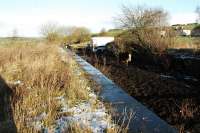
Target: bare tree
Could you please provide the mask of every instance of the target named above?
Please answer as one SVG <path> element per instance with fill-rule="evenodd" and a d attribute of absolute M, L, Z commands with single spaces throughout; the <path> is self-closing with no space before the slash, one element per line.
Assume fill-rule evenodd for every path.
<path fill-rule="evenodd" d="M 90 31 L 88 28 L 84 27 L 74 27 L 74 29 L 72 31 L 71 37 L 74 43 L 77 43 L 89 41 L 91 36 Z"/>
<path fill-rule="evenodd" d="M 117 17 L 117 21 L 118 21 L 121 27 L 130 28 L 134 28 L 132 27 L 139 28 L 140 28 L 152 26 L 164 26 L 168 24 L 167 19 L 168 15 L 169 14 L 162 9 L 160 8 L 148 8 L 144 6 L 142 6 L 132 7 L 123 5 L 121 11 L 122 12 L 120 16 L 121 17 Z"/>
<path fill-rule="evenodd" d="M 161 37 L 161 32 L 164 28 L 164 26 L 168 25 L 168 13 L 161 8 L 148 8 L 144 6 L 142 6 L 132 7 L 123 5 L 121 10 L 121 14 L 116 20 L 119 26 L 128 30 L 127 35 L 124 37 L 127 39 L 120 39 L 123 40 L 129 40 L 129 43 L 125 42 L 126 46 L 121 45 L 122 41 L 120 41 L 119 46 L 120 44 L 123 49 L 127 46 L 130 51 L 130 46 L 126 44 L 138 44 L 149 51 L 156 51 L 160 50 L 163 51 L 164 47 L 166 47 L 165 43 L 163 43 L 163 39 Z"/>
<path fill-rule="evenodd" d="M 40 33 L 50 42 L 59 41 L 63 43 L 78 43 L 88 41 L 90 40 L 90 30 L 88 28 L 84 27 L 66 26 L 61 26 L 56 23 L 46 23 L 41 26 Z"/>
<path fill-rule="evenodd" d="M 58 33 L 59 37 L 63 43 L 70 43 L 71 45 L 72 41 L 72 35 L 76 27 L 72 26 L 59 26 L 57 30 L 57 35 Z"/>
<path fill-rule="evenodd" d="M 51 42 L 56 41 L 59 37 L 59 28 L 58 24 L 53 22 L 48 22 L 50 23 L 43 24 L 41 27 L 40 32 L 47 40 Z"/>

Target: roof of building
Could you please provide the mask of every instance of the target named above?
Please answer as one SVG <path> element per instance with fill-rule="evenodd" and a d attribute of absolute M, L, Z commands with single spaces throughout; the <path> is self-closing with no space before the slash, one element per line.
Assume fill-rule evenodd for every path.
<path fill-rule="evenodd" d="M 109 43 L 114 41 L 114 37 L 93 37 L 92 39 L 93 45 L 98 46 L 104 46 Z"/>

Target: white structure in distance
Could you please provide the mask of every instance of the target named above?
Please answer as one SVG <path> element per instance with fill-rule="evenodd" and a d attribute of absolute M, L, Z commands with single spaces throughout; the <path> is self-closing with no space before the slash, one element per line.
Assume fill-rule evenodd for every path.
<path fill-rule="evenodd" d="M 98 50 L 102 50 L 106 48 L 104 47 L 109 43 L 113 42 L 115 40 L 114 37 L 93 37 L 91 40 L 91 45 L 94 53 L 95 52 Z"/>

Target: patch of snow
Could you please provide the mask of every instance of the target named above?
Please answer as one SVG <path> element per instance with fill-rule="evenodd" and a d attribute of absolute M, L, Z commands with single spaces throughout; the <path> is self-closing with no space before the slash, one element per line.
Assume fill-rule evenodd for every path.
<path fill-rule="evenodd" d="M 55 96 L 55 100 L 64 100 L 64 95 L 56 97 Z"/>
<path fill-rule="evenodd" d="M 92 89 L 90 87 L 86 87 L 86 90 L 90 91 Z"/>
<path fill-rule="evenodd" d="M 97 97 L 94 93 L 90 93 L 89 96 L 91 98 L 96 99 Z"/>
<path fill-rule="evenodd" d="M 82 103 L 74 107 L 68 109 L 67 112 L 70 112 L 74 114 L 70 116 L 66 116 L 62 117 L 58 120 L 57 121 L 56 133 L 61 133 L 65 131 L 70 125 L 70 124 L 75 123 L 84 128 L 88 128 L 92 130 L 92 132 L 97 133 L 102 133 L 108 128 L 110 128 L 114 125 L 112 124 L 111 124 L 109 116 L 106 112 L 106 108 L 101 105 L 100 104 L 96 106 L 102 106 L 98 108 L 97 109 L 93 108 L 91 104 L 87 102 L 83 103 Z"/>
<path fill-rule="evenodd" d="M 89 93 L 89 100 L 87 101 L 82 102 L 78 104 L 73 107 L 69 107 L 67 103 L 64 95 L 53 98 L 61 105 L 61 110 L 59 110 L 60 115 L 61 114 L 68 114 L 62 116 L 58 119 L 55 122 L 55 124 L 48 128 L 44 127 L 42 121 L 48 115 L 44 112 L 42 113 L 33 119 L 33 122 L 30 124 L 34 126 L 36 130 L 41 131 L 45 133 L 53 133 L 51 132 L 58 133 L 64 133 L 69 128 L 71 124 L 79 125 L 84 131 L 84 128 L 90 129 L 94 133 L 104 133 L 107 128 L 111 128 L 115 127 L 115 123 L 114 125 L 111 120 L 111 116 L 107 113 L 106 109 L 102 102 L 98 101 L 97 96 L 94 92 L 90 92 L 93 90 L 89 87 L 86 88 L 86 90 L 91 93 Z M 62 61 L 66 61 L 67 54 L 65 50 L 61 48 L 58 50 L 60 50 Z M 81 70 L 75 70 L 74 72 L 78 77 L 81 73 Z M 22 83 L 18 81 L 17 83 Z"/>
<path fill-rule="evenodd" d="M 10 81 L 9 83 L 15 85 L 23 85 L 22 81 L 18 80 L 14 81 Z"/>
<path fill-rule="evenodd" d="M 179 53 L 181 54 L 176 54 L 175 58 L 185 60 L 200 60 L 200 57 L 198 56 L 193 55 L 189 54 L 185 54 Z"/>
<path fill-rule="evenodd" d="M 59 119 L 56 122 L 56 127 L 54 132 L 57 133 L 61 133 L 65 131 L 70 127 L 70 124 L 74 123 L 84 129 L 84 128 L 88 128 L 92 130 L 93 133 L 104 133 L 104 132 L 107 128 L 111 128 L 115 126 L 113 125 L 115 124 L 111 123 L 111 116 L 109 116 L 102 102 L 97 101 L 97 97 L 94 93 L 90 93 L 89 95 L 90 99 L 89 101 L 78 104 L 73 107 L 69 108 L 66 103 L 62 102 L 64 101 L 61 102 L 62 106 L 62 113 L 73 114 L 68 116 L 63 116 Z M 95 104 L 94 106 L 94 102 L 98 102 Z"/>
<path fill-rule="evenodd" d="M 198 79 L 195 78 L 191 76 L 185 76 L 184 79 L 187 80 L 194 80 L 192 81 L 198 82 Z"/>
<path fill-rule="evenodd" d="M 47 115 L 44 111 L 43 113 L 42 113 L 33 119 L 36 121 L 40 121 L 44 119 Z"/>
<path fill-rule="evenodd" d="M 191 86 L 186 84 L 185 87 L 190 88 L 191 88 Z"/>
<path fill-rule="evenodd" d="M 174 77 L 169 75 L 165 75 L 161 74 L 160 77 L 162 78 L 164 78 L 167 79 L 165 78 L 170 79 L 176 79 Z"/>
<path fill-rule="evenodd" d="M 33 123 L 35 129 L 39 131 L 40 130 L 42 129 L 43 125 L 40 121 L 37 121 Z"/>
<path fill-rule="evenodd" d="M 15 81 L 13 84 L 15 85 L 19 85 L 23 83 L 19 80 Z"/>

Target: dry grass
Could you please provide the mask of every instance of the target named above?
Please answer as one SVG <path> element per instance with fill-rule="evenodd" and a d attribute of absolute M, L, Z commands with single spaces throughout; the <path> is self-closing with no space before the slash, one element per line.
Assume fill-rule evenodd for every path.
<path fill-rule="evenodd" d="M 106 66 L 101 64 L 97 62 L 97 63 L 94 64 L 94 67 L 101 71 L 103 74 L 106 74 L 106 76 L 109 76 L 109 74 L 111 67 L 110 66 Z"/>
<path fill-rule="evenodd" d="M 135 116 L 135 112 L 134 112 L 131 110 L 128 111 L 126 108 L 124 109 L 122 114 L 119 115 L 122 115 L 115 118 L 118 118 L 114 121 L 115 125 L 113 128 L 108 128 L 106 132 L 109 133 L 128 133 L 129 131 L 129 127 L 130 123 Z M 113 108 L 109 107 L 107 107 L 109 110 L 110 114 L 114 114 L 118 115 L 120 114 L 116 114 L 115 110 Z M 106 106 L 110 106 L 112 105 L 108 105 Z"/>
<path fill-rule="evenodd" d="M 177 37 L 176 36 L 174 45 L 171 45 L 170 48 L 181 49 L 190 49 L 199 50 L 200 48 L 200 41 L 199 37 Z"/>
<path fill-rule="evenodd" d="M 195 117 L 195 113 L 198 112 L 198 108 L 194 105 L 192 100 L 186 99 L 187 100 L 183 100 L 183 102 L 181 104 L 180 109 L 181 117 L 184 119 L 191 119 Z"/>
<path fill-rule="evenodd" d="M 92 130 L 90 128 L 84 127 L 82 127 L 78 124 L 74 123 L 72 124 L 71 124 L 69 128 L 65 130 L 65 133 L 92 133 Z"/>
<path fill-rule="evenodd" d="M 55 124 L 55 120 L 60 117 L 61 103 L 56 100 L 57 97 L 64 96 L 69 106 L 73 106 L 82 101 L 88 100 L 89 91 L 87 87 L 92 85 L 91 81 L 82 79 L 88 79 L 86 74 L 82 72 L 77 72 L 77 70 L 80 70 L 75 62 L 70 55 L 64 54 L 64 56 L 61 56 L 59 47 L 52 45 L 47 45 L 40 43 L 33 44 L 20 41 L 12 45 L 10 44 L 1 46 L 0 51 L 0 75 L 5 81 L 13 92 L 10 102 L 12 110 L 13 120 L 16 125 L 17 131 L 21 133 L 25 133 L 29 132 L 31 133 L 40 132 L 35 129 L 36 122 L 39 120 L 44 128 L 51 128 Z M 68 129 L 66 129 L 66 132 L 77 133 L 88 133 L 92 132 L 90 128 L 85 127 L 81 127 L 75 123 L 72 123 Z M 111 133 L 127 132 L 128 126 L 123 126 L 127 124 L 122 124 L 122 126 L 117 126 L 107 130 L 106 132 Z M 9 118 L 4 122 L 0 121 L 0 127 L 5 129 L 3 131 L 8 131 L 9 127 Z M 1 93 L 1 81 L 0 83 L 0 95 Z M 108 68 L 103 71 L 107 72 Z M 0 129 L 0 133 L 2 130 Z M 95 103 L 94 106 L 95 109 Z"/>
<path fill-rule="evenodd" d="M 33 128 L 31 128 L 31 122 L 35 120 L 39 116 L 44 112 L 46 117 L 42 118 L 42 123 L 44 127 L 48 127 L 55 121 L 58 116 L 58 110 L 60 109 L 60 105 L 56 102 L 55 98 L 59 96 L 65 95 L 68 103 L 71 105 L 81 100 L 88 100 L 88 93 L 86 90 L 87 83 L 81 81 L 78 77 L 74 75 L 73 70 L 75 70 L 77 66 L 69 56 L 68 62 L 63 62 L 59 54 L 58 47 L 50 45 L 51 46 L 43 45 L 28 45 L 23 43 L 20 45 L 14 45 L 11 47 L 2 47 L 0 50 L 0 74 L 12 90 L 14 93 L 11 100 L 12 103 L 13 115 L 18 131 L 23 132 L 35 132 Z"/>

